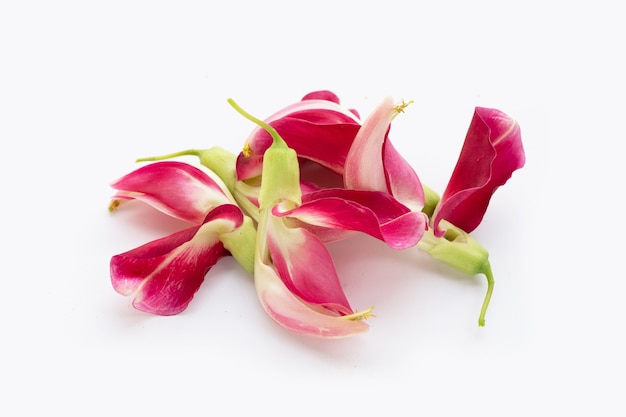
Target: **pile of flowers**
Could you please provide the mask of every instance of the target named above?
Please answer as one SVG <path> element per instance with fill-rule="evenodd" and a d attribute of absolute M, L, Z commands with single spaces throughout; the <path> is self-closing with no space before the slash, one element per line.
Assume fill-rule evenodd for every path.
<path fill-rule="evenodd" d="M 109 208 L 112 212 L 124 201 L 139 200 L 171 216 L 190 223 L 187 228 L 112 257 L 110 264 L 111 285 L 120 294 L 133 297 L 133 308 L 157 315 L 175 315 L 185 310 L 207 274 L 222 257 L 232 256 L 252 277 L 261 306 L 275 322 L 294 332 L 323 337 L 346 337 L 368 330 L 365 320 L 373 315 L 372 308 L 360 311 L 352 308 L 345 294 L 326 244 L 361 232 L 380 240 L 395 251 L 415 247 L 467 274 L 484 274 L 488 284 L 478 322 L 482 327 L 494 284 L 488 252 L 469 235 L 481 222 L 493 193 L 524 165 L 525 157 L 518 123 L 500 110 L 476 107 L 456 165 L 442 196 L 422 184 L 414 169 L 393 146 L 389 137 L 392 120 L 410 104 L 386 98 L 363 120 L 357 111 L 344 106 L 332 91 L 314 91 L 263 120 L 257 119 L 229 98 L 230 105 L 243 116 L 256 124 L 237 155 L 217 146 L 206 149 L 191 149 L 166 155 L 139 159 L 144 164 L 111 184 L 115 191 Z M 195 155 L 203 168 L 175 158 Z"/>

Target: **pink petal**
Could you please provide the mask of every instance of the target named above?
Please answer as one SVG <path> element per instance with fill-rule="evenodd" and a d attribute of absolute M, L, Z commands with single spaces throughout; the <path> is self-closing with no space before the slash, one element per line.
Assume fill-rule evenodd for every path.
<path fill-rule="evenodd" d="M 351 314 L 352 310 L 344 293 L 338 278 L 333 260 L 324 244 L 313 234 L 303 228 L 289 228 L 284 224 L 284 220 L 270 215 L 268 219 L 267 230 L 267 243 L 271 259 L 286 287 L 305 302 L 323 307 L 337 314 Z"/>
<path fill-rule="evenodd" d="M 237 155 L 236 162 L 236 170 L 237 180 L 244 181 L 258 177 L 260 177 L 262 172 L 263 158 L 263 154 L 248 154 L 241 152 Z M 253 152 L 260 152 L 261 145 Z"/>
<path fill-rule="evenodd" d="M 524 166 L 525 155 L 521 139 L 521 131 L 517 122 L 499 110 L 477 107 L 470 125 L 458 160 L 449 182 L 433 215 L 434 232 L 438 236 L 442 236 L 445 232 L 438 224 L 444 219 L 467 232 L 473 231 L 481 222 L 494 192 L 509 179 L 514 171 Z"/>
<path fill-rule="evenodd" d="M 112 287 L 122 295 L 136 294 L 132 306 L 142 311 L 160 315 L 173 315 L 179 313 L 185 309 L 202 283 L 207 272 L 222 257 L 229 255 L 219 240 L 219 234 L 233 230 L 241 225 L 244 217 L 235 205 L 223 205 L 210 212 L 202 226 L 195 226 L 154 241 L 124 253 L 112 257 L 110 265 Z"/>
<path fill-rule="evenodd" d="M 360 124 L 358 117 L 355 112 L 343 107 L 336 101 L 326 100 L 321 97 L 336 99 L 335 94 L 328 92 L 317 92 L 309 94 L 301 101 L 293 104 L 277 112 L 264 121 L 269 124 L 278 132 L 288 145 L 296 151 L 300 157 L 315 161 L 336 172 L 342 172 L 345 159 L 351 143 L 359 128 Z M 262 156 L 267 148 L 271 145 L 272 139 L 265 129 L 256 127 L 245 142 L 251 155 L 245 156 L 242 152 L 237 159 L 237 176 L 240 181 L 256 177 L 261 174 Z"/>
<path fill-rule="evenodd" d="M 345 162 L 344 179 L 345 188 L 385 192 L 390 194 L 414 211 L 421 211 L 424 203 L 424 195 L 420 180 L 411 166 L 397 151 L 392 145 L 388 137 L 391 122 L 395 113 L 395 104 L 389 96 L 380 103 L 364 122 L 353 142 Z"/>
<path fill-rule="evenodd" d="M 230 203 L 230 201 L 220 186 L 204 172 L 190 164 L 174 161 L 162 161 L 146 165 L 124 176 L 111 184 L 114 189 L 118 190 L 112 199 L 138 199 L 173 217 L 200 224 L 211 209 L 222 204 Z"/>
<path fill-rule="evenodd" d="M 264 309 L 273 320 L 284 327 L 294 332 L 302 334 L 330 338 L 340 338 L 350 336 L 367 331 L 369 327 L 363 320 L 349 320 L 338 316 L 330 315 L 322 311 L 317 310 L 306 304 L 289 290 L 271 267 L 258 261 L 255 265 L 255 285 L 258 296 Z"/>
<path fill-rule="evenodd" d="M 303 195 L 302 205 L 291 210 L 281 213 L 278 209 L 274 210 L 275 215 L 294 217 L 304 224 L 335 230 L 354 231 L 364 233 L 383 241 L 395 249 L 402 249 L 414 246 L 419 242 L 427 226 L 427 218 L 422 212 L 414 212 L 386 193 L 371 191 L 336 189 L 326 189 Z"/>
<path fill-rule="evenodd" d="M 338 96 L 334 93 L 328 90 L 321 90 L 317 91 L 314 91 L 306 94 L 302 99 L 302 101 L 307 100 L 324 100 L 336 103 L 336 104 L 340 104 L 340 100 Z"/>
<path fill-rule="evenodd" d="M 396 150 L 387 138 L 383 148 L 383 163 L 388 183 L 389 193 L 402 203 L 414 211 L 420 212 L 424 206 L 424 193 L 423 188 L 417 174 L 411 166 Z"/>
<path fill-rule="evenodd" d="M 354 140 L 346 160 L 344 175 L 344 183 L 346 188 L 375 191 L 388 192 L 387 182 L 383 162 L 383 146 L 394 112 L 394 102 L 388 97 L 370 114 L 361 127 Z"/>

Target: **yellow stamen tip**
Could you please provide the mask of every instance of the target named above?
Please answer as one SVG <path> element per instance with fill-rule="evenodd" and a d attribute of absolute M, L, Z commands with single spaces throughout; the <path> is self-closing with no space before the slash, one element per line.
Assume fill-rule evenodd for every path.
<path fill-rule="evenodd" d="M 122 204 L 123 200 L 115 199 L 116 200 L 112 200 L 108 208 L 109 211 L 112 212 L 114 211 Z"/>
<path fill-rule="evenodd" d="M 359 311 L 357 310 L 353 313 L 348 315 L 342 316 L 343 319 L 356 321 L 359 320 L 365 320 L 371 317 L 375 317 L 375 314 L 372 312 L 374 308 L 373 306 L 368 309 L 363 311 Z"/>
<path fill-rule="evenodd" d="M 246 143 L 243 148 L 243 152 L 242 150 L 244 157 L 246 157 L 247 158 L 253 155 L 253 153 L 249 144 L 250 143 Z"/>
<path fill-rule="evenodd" d="M 403 98 L 400 103 L 395 106 L 394 109 L 395 114 L 394 116 L 400 113 L 404 113 L 404 109 L 414 102 L 413 100 L 406 102 Z"/>

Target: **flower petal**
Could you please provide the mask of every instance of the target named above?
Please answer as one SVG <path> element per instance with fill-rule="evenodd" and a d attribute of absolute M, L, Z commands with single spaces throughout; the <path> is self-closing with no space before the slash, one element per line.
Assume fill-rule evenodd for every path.
<path fill-rule="evenodd" d="M 391 122 L 397 111 L 391 98 L 387 97 L 374 110 L 363 123 L 353 142 L 345 162 L 344 179 L 345 188 L 386 192 L 390 194 L 414 211 L 421 211 L 424 205 L 424 193 L 419 178 L 411 166 L 397 151 L 392 145 L 388 137 Z"/>
<path fill-rule="evenodd" d="M 344 293 L 338 278 L 332 258 L 324 244 L 312 233 L 302 228 L 290 228 L 285 225 L 284 219 L 271 215 L 267 217 L 267 245 L 271 259 L 280 277 L 288 289 L 304 301 L 311 304 L 318 305 L 337 314 L 351 314 L 352 310 Z"/>
<path fill-rule="evenodd" d="M 402 203 L 414 211 L 420 212 L 424 206 L 424 191 L 419 177 L 411 166 L 398 152 L 393 146 L 391 142 L 387 139 L 384 144 L 383 151 L 383 163 L 388 183 L 389 193 Z"/>
<path fill-rule="evenodd" d="M 414 246 L 418 243 L 427 226 L 427 218 L 423 213 L 412 211 L 391 196 L 383 192 L 371 191 L 336 189 L 326 189 L 303 195 L 303 205 L 281 213 L 279 209 L 274 210 L 274 214 L 298 219 L 303 224 L 334 230 L 341 230 L 361 232 L 383 241 L 393 248 L 402 249 Z"/>
<path fill-rule="evenodd" d="M 439 225 L 443 218 L 468 233 L 474 230 L 481 222 L 494 192 L 509 179 L 514 171 L 522 167 L 525 162 L 525 155 L 521 139 L 521 131 L 517 122 L 499 110 L 477 107 L 469 127 L 460 155 L 449 182 L 433 215 L 433 225 L 436 237 L 444 236 L 445 230 Z"/>
<path fill-rule="evenodd" d="M 111 184 L 114 189 L 118 190 L 112 199 L 135 199 L 143 201 L 163 212 L 176 218 L 195 223 L 200 224 L 211 209 L 219 205 L 231 202 L 219 185 L 203 171 L 189 164 L 175 161 L 162 161 L 146 165 L 124 176 Z"/>
<path fill-rule="evenodd" d="M 288 106 L 275 113 L 264 121 L 270 125 L 276 130 L 289 146 L 295 150 L 300 157 L 314 161 L 336 172 L 342 173 L 347 153 L 360 125 L 357 113 L 340 105 L 338 99 L 335 94 L 327 91 L 309 93 L 303 100 Z M 245 147 L 248 151 L 240 153 L 237 159 L 237 176 L 239 180 L 246 180 L 261 175 L 262 156 L 272 143 L 272 139 L 265 129 L 257 127 L 252 132 L 246 141 Z"/>
<path fill-rule="evenodd" d="M 257 261 L 255 268 L 255 285 L 259 299 L 264 309 L 273 320 L 284 327 L 297 333 L 328 338 L 338 338 L 347 337 L 367 331 L 369 327 L 363 320 L 351 320 L 338 316 L 330 315 L 312 308 L 293 294 L 284 284 L 271 266 Z"/>
<path fill-rule="evenodd" d="M 189 228 L 112 257 L 110 264 L 112 287 L 122 295 L 136 294 L 132 306 L 142 311 L 160 315 L 171 315 L 179 313 L 185 309 L 202 283 L 207 272 L 222 257 L 230 255 L 219 240 L 219 234 L 236 229 L 244 221 L 241 212 L 236 206 L 228 204 L 217 208 L 208 214 L 203 225 Z"/>
<path fill-rule="evenodd" d="M 307 100 L 312 100 L 316 99 L 320 100 L 324 100 L 336 103 L 336 104 L 340 104 L 340 100 L 338 96 L 334 93 L 328 90 L 317 90 L 319 91 L 314 91 L 306 94 L 302 99 L 302 101 Z"/>

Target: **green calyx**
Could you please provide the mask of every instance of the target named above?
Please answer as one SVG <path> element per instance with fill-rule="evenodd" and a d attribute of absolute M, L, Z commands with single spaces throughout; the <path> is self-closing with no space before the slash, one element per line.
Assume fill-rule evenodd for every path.
<path fill-rule="evenodd" d="M 492 273 L 487 250 L 485 249 L 465 231 L 446 222 L 447 231 L 443 237 L 439 238 L 434 235 L 431 227 L 426 233 L 420 241 L 417 246 L 434 258 L 444 262 L 462 272 L 473 275 L 480 274 L 485 275 L 488 285 L 487 292 L 484 299 L 479 318 L 478 323 L 481 327 L 485 325 L 485 316 L 492 294 L 495 280 Z"/>
<path fill-rule="evenodd" d="M 422 187 L 424 192 L 424 207 L 421 212 L 425 213 L 429 218 L 432 218 L 436 207 L 440 200 L 438 193 L 431 188 L 423 184 L 422 183 Z"/>
<path fill-rule="evenodd" d="M 246 216 L 245 215 L 243 224 L 238 228 L 233 231 L 228 233 L 224 233 L 219 236 L 220 241 L 224 244 L 224 246 L 244 269 L 250 273 L 254 273 L 254 263 L 256 239 L 257 231 L 253 221 L 250 217 Z"/>

